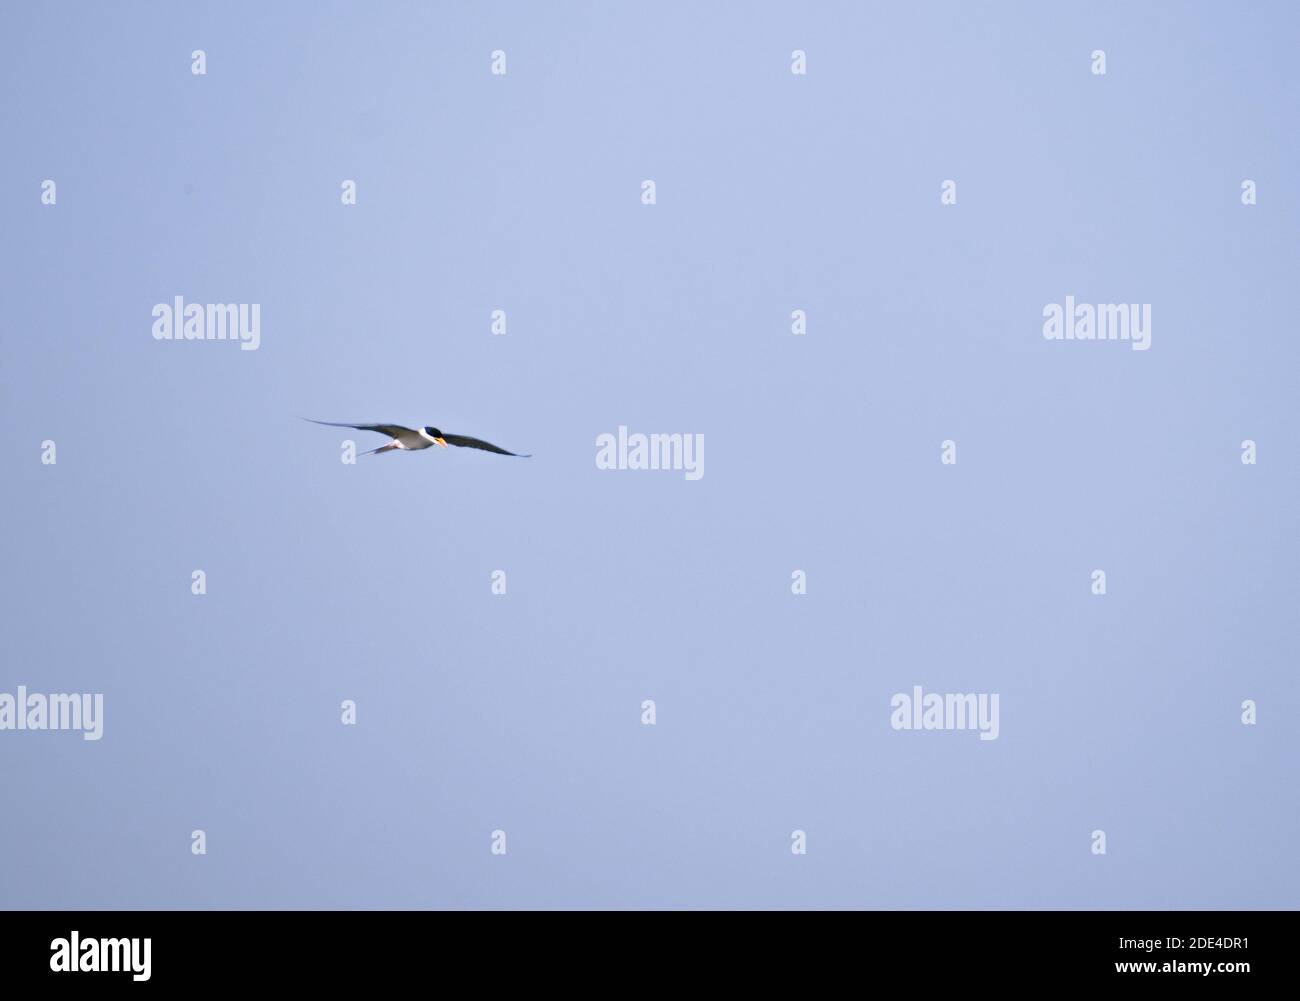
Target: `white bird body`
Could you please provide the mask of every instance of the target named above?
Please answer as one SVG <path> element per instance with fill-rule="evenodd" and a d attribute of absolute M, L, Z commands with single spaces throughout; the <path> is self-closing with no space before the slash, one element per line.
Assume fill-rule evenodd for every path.
<path fill-rule="evenodd" d="M 404 429 L 394 437 L 393 443 L 398 449 L 413 450 L 425 449 L 439 443 L 421 428 L 412 430 Z"/>

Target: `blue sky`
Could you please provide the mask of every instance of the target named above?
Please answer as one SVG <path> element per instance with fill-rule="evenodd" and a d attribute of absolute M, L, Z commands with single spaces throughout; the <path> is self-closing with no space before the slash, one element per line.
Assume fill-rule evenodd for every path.
<path fill-rule="evenodd" d="M 15 907 L 1295 907 L 1297 626 L 1296 233 L 1297 16 L 1293 5 L 1107 4 L 324 4 L 274 4 L 7 5 L 0 17 L 0 232 L 0 444 L 5 460 L 0 691 L 103 692 L 105 737 L 0 732 L 0 904 Z M 341 433 L 298 417 L 435 425 L 535 455 L 527 461 L 453 449 L 339 461 Z M 151 308 L 175 298 L 261 304 L 261 347 L 153 340 Z M 890 729 L 890 696 L 913 689 L 1000 694 L 1000 737 Z M 1044 340 L 1041 310 L 1065 300 L 1152 304 L 1152 347 Z M 596 468 L 596 437 L 618 429 L 705 435 L 705 476 Z M 340 725 L 341 700 L 357 701 L 357 726 Z M 807 310 L 808 335 L 790 335 L 792 310 Z M 1241 725 L 1242 700 L 1258 702 L 1258 725 Z M 957 180 L 958 204 L 939 204 L 943 180 Z M 1257 182 L 1258 205 L 1241 205 L 1242 179 Z M 492 310 L 507 311 L 507 335 L 489 333 Z M 357 205 L 340 204 L 342 180 L 357 181 Z M 1108 594 L 1090 593 L 1093 569 L 1107 570 Z M 1240 463 L 1242 440 L 1258 442 L 1258 464 Z M 942 441 L 957 441 L 958 464 L 939 463 Z M 808 572 L 808 594 L 791 594 L 792 570 Z M 790 73 L 792 50 L 807 51 L 807 75 Z"/>

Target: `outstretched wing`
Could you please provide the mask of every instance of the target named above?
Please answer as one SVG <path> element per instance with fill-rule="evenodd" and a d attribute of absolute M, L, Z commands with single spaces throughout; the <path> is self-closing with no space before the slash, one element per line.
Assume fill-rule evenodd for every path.
<path fill-rule="evenodd" d="M 359 424 L 319 421 L 312 419 L 304 418 L 304 420 L 326 426 L 343 427 L 381 433 L 395 439 L 404 433 L 412 433 L 412 429 L 392 424 Z"/>
<path fill-rule="evenodd" d="M 499 454 L 518 457 L 532 457 L 528 455 L 510 452 L 488 442 L 472 437 L 448 433 L 443 436 L 447 444 L 459 447 L 468 447 L 487 451 Z"/>

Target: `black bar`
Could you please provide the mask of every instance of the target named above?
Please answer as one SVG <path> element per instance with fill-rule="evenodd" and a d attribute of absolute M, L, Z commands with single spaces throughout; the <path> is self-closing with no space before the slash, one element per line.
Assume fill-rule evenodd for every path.
<path fill-rule="evenodd" d="M 96 989 L 114 980 L 133 989 L 277 985 L 340 987 L 398 986 L 415 977 L 431 985 L 464 982 L 473 990 L 493 990 L 512 980 L 531 987 L 579 982 L 681 986 L 689 982 L 812 985 L 847 976 L 848 984 L 885 986 L 898 978 L 922 991 L 935 986 L 1122 984 L 1171 986 L 1178 991 L 1201 984 L 1227 990 L 1293 981 L 1292 912 L 611 912 L 144 912 L 40 912 L 0 912 L 0 972 L 5 984 Z M 74 931 L 80 964 L 127 967 L 119 972 L 51 969 L 71 962 Z M 143 979 L 144 939 L 149 939 L 147 980 Z M 121 940 L 138 939 L 128 952 Z"/>

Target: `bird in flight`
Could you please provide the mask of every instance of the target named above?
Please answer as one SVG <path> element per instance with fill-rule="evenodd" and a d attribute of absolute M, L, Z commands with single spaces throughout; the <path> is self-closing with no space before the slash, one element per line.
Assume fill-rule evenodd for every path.
<path fill-rule="evenodd" d="M 508 456 L 527 457 L 532 456 L 510 452 L 486 441 L 473 437 L 443 432 L 433 426 L 414 429 L 394 424 L 356 424 L 320 421 L 303 418 L 310 422 L 333 427 L 343 427 L 381 433 L 393 439 L 388 443 L 360 454 L 380 454 L 394 450 L 422 450 L 436 445 L 443 447 L 452 446 L 474 448 Z"/>

